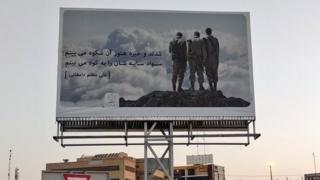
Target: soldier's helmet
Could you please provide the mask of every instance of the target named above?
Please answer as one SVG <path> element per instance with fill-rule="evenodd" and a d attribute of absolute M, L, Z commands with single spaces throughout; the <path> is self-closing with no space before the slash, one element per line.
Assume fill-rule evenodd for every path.
<path fill-rule="evenodd" d="M 177 38 L 181 38 L 183 35 L 181 32 L 177 32 L 176 35 Z"/>
<path fill-rule="evenodd" d="M 197 31 L 195 32 L 194 33 L 194 37 L 196 38 L 200 37 L 200 33 Z"/>
<path fill-rule="evenodd" d="M 207 27 L 205 31 L 207 35 L 211 35 L 212 33 L 212 29 L 208 27 L 208 29 Z"/>

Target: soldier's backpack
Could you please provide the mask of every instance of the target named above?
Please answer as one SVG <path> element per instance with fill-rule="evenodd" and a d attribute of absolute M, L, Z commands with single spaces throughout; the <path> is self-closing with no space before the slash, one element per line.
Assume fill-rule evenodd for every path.
<path fill-rule="evenodd" d="M 216 38 L 210 37 L 208 38 L 203 38 L 203 39 L 205 43 L 206 49 L 209 55 L 210 54 L 218 55 L 219 47 L 219 45 Z"/>
<path fill-rule="evenodd" d="M 186 45 L 185 41 L 174 40 L 172 43 L 172 58 L 181 58 L 185 57 L 186 53 Z"/>

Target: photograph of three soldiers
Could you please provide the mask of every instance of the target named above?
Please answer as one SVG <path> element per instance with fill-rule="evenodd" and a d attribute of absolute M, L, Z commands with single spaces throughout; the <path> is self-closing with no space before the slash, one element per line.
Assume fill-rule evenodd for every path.
<path fill-rule="evenodd" d="M 193 39 L 184 40 L 182 32 L 177 32 L 175 38 L 170 42 L 169 47 L 169 52 L 171 55 L 173 63 L 172 82 L 173 91 L 177 91 L 179 92 L 183 91 L 182 86 L 187 65 L 187 61 L 188 62 L 190 74 L 190 86 L 189 90 L 194 91 L 195 89 L 196 74 L 199 85 L 199 90 L 206 90 L 203 86 L 204 80 L 204 71 L 205 71 L 209 84 L 210 90 L 215 91 L 217 90 L 218 75 L 219 55 L 219 43 L 217 38 L 212 35 L 212 28 L 206 28 L 205 32 L 207 37 L 200 38 L 200 34 L 198 31 L 194 32 Z"/>

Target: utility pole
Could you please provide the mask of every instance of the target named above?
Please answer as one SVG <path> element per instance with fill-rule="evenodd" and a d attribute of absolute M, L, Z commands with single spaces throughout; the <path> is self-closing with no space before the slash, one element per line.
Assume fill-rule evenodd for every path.
<path fill-rule="evenodd" d="M 316 166 L 316 162 L 315 153 L 313 151 L 312 155 L 313 154 L 314 163 L 314 167 L 315 175 L 317 173 Z"/>
<path fill-rule="evenodd" d="M 8 171 L 8 180 L 10 180 L 11 164 L 12 151 L 10 148 L 9 153 L 9 158 Z"/>
<path fill-rule="evenodd" d="M 268 166 L 270 170 L 270 176 L 271 180 L 273 180 L 272 171 L 272 167 L 273 166 L 269 165 Z"/>
<path fill-rule="evenodd" d="M 19 180 L 19 168 L 15 168 L 15 180 Z"/>

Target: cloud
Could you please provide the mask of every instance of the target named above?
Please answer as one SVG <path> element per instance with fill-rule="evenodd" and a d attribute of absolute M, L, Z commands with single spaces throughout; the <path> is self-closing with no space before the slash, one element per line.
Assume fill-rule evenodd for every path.
<path fill-rule="evenodd" d="M 118 61 L 128 62 L 131 61 L 144 62 L 148 61 L 153 62 L 160 62 L 162 66 L 153 67 L 149 66 L 129 66 L 107 67 L 99 66 L 67 67 L 63 66 L 61 74 L 63 78 L 66 69 L 69 72 L 99 73 L 110 73 L 110 78 L 78 78 L 62 79 L 61 86 L 61 100 L 65 105 L 72 106 L 102 106 L 105 94 L 109 92 L 117 92 L 120 97 L 133 100 L 153 91 L 157 90 L 164 91 L 171 90 L 172 62 L 168 49 L 168 45 L 177 31 L 181 31 L 186 39 L 191 38 L 195 29 L 173 30 L 165 32 L 159 32 L 143 29 L 136 27 L 131 28 L 117 28 L 107 36 L 102 35 L 106 42 L 104 43 L 96 37 L 94 37 L 86 43 L 65 43 L 63 47 L 63 51 L 76 51 L 78 52 L 93 51 L 100 48 L 102 52 L 106 52 L 112 49 L 113 53 L 122 51 L 143 52 L 161 51 L 161 57 L 149 57 L 145 58 L 139 57 L 114 57 L 113 54 L 109 56 L 97 56 L 93 57 L 88 55 L 65 58 L 62 59 L 63 63 L 68 62 L 84 62 L 89 63 L 93 61 L 109 61 L 113 62 Z M 250 75 L 248 65 L 247 44 L 244 37 L 239 37 L 221 32 L 216 32 L 220 45 L 219 85 L 219 88 L 228 96 L 239 97 L 250 101 Z M 189 88 L 189 72 L 185 73 L 184 88 Z"/>

